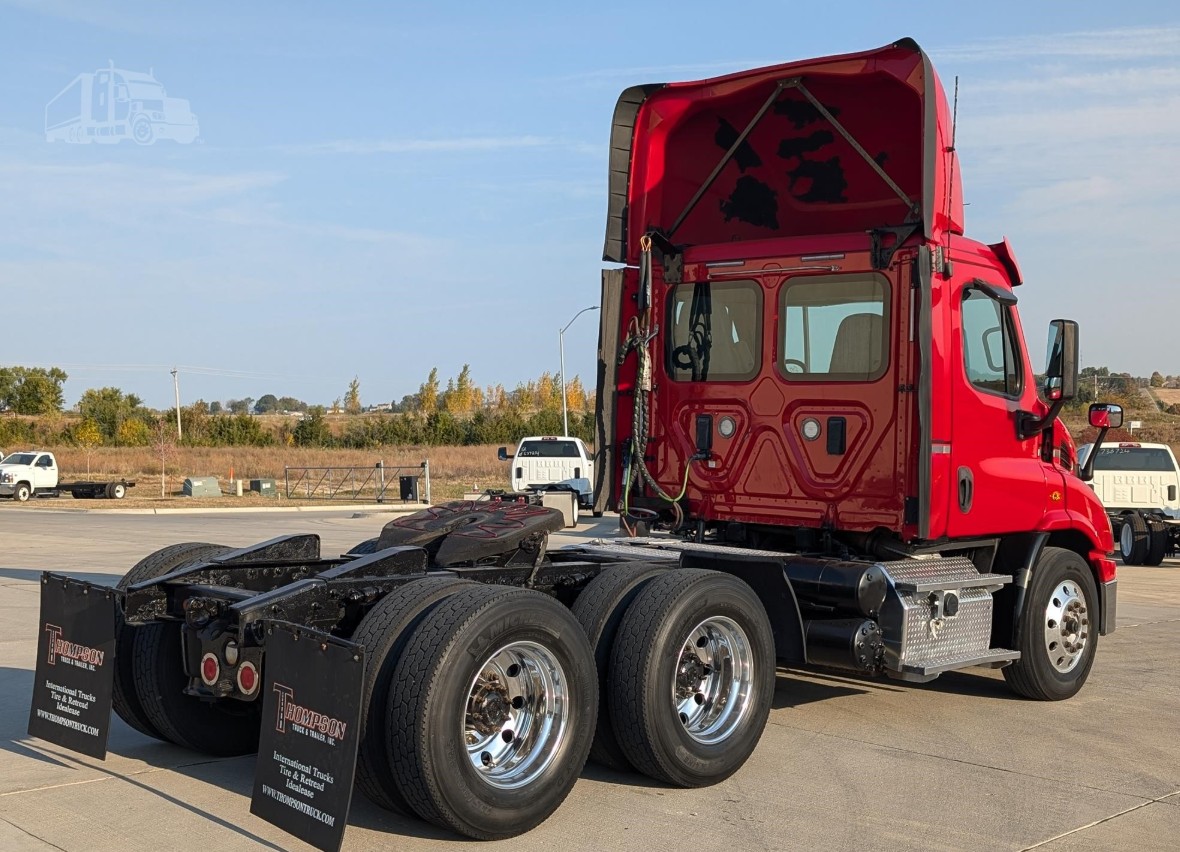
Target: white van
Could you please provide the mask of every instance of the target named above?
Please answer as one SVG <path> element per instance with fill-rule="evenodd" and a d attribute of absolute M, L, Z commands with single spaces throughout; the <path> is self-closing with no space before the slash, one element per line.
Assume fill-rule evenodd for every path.
<path fill-rule="evenodd" d="M 541 489 L 560 483 L 569 483 L 579 494 L 579 501 L 584 507 L 592 504 L 593 462 L 584 442 L 578 438 L 557 436 L 534 436 L 522 438 L 514 454 L 509 456 L 506 447 L 499 447 L 498 459 L 513 461 L 509 479 L 511 491 L 518 492 Z"/>

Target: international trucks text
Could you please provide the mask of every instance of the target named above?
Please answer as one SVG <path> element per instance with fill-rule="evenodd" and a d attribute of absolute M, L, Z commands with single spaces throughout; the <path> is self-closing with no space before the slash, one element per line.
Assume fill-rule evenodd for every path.
<path fill-rule="evenodd" d="M 608 220 L 600 323 L 596 509 L 666 522 L 675 534 L 548 549 L 559 513 L 527 504 L 454 502 L 396 520 L 345 555 L 323 558 L 317 535 L 287 536 L 238 550 L 199 542 L 174 545 L 145 558 L 112 590 L 47 573 L 42 582 L 43 631 L 29 732 L 95 754 L 104 754 L 109 706 L 141 733 L 214 755 L 259 751 L 252 810 L 325 850 L 340 844 L 352 782 L 373 801 L 475 838 L 503 838 L 529 830 L 559 807 L 588 758 L 685 788 L 714 784 L 738 771 L 756 746 L 767 721 L 779 666 L 812 666 L 918 683 L 974 666 L 999 667 L 1017 695 L 1040 700 L 1067 699 L 1083 688 L 1102 636 L 1115 629 L 1116 589 L 1110 525 L 1057 413 L 1077 391 L 1078 329 L 1066 319 L 1051 323 L 1046 383 L 1039 388 L 1016 306 L 1023 278 L 1011 245 L 968 239 L 950 109 L 927 55 L 909 39 L 867 52 L 808 60 L 698 82 L 637 86 L 622 93 L 611 126 Z M 79 717 L 56 708 L 47 681 L 97 698 Z M 1122 420 L 1118 407 L 1095 405 L 1089 415 L 1101 438 Z"/>

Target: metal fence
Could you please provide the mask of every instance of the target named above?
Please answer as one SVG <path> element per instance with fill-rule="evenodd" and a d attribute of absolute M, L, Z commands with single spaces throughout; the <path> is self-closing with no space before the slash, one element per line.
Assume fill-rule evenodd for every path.
<path fill-rule="evenodd" d="M 371 467 L 284 467 L 285 493 L 288 499 L 300 499 L 358 501 L 385 503 L 401 502 L 431 504 L 429 460 L 424 460 L 420 465 L 386 467 L 382 460 Z"/>

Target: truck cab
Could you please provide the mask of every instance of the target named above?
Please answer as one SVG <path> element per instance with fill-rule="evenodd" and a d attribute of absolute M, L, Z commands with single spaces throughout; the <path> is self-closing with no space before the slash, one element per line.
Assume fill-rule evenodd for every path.
<path fill-rule="evenodd" d="M 984 242 L 966 237 L 962 187 L 950 113 L 941 84 L 922 49 L 908 38 L 880 49 L 747 71 L 705 81 L 637 86 L 622 93 L 614 117 L 605 259 L 623 266 L 603 272 L 598 442 L 609 466 L 602 503 L 623 513 L 654 511 L 687 536 L 747 547 L 883 558 L 963 555 L 1014 581 L 996 594 L 995 640 L 1017 647 L 1022 606 L 1042 553 L 1065 551 L 1093 585 L 1102 633 L 1114 627 L 1114 540 L 1100 502 L 1078 475 L 1073 441 L 1055 415 L 1077 391 L 1077 323 L 1056 319 L 1049 328 L 1048 382 L 1040 388 L 1017 307 L 1024 277 L 1009 241 Z"/>
<path fill-rule="evenodd" d="M 40 492 L 52 491 L 57 488 L 59 474 L 56 459 L 52 453 L 41 451 L 23 451 L 10 454 L 0 462 L 0 496 L 10 497 L 23 502 Z"/>

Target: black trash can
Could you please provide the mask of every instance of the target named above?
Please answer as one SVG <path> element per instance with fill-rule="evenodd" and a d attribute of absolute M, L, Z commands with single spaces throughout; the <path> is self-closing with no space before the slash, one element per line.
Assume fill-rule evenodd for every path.
<path fill-rule="evenodd" d="M 400 498 L 405 502 L 419 502 L 418 487 L 418 481 L 419 477 L 414 475 L 404 475 L 399 476 Z"/>

